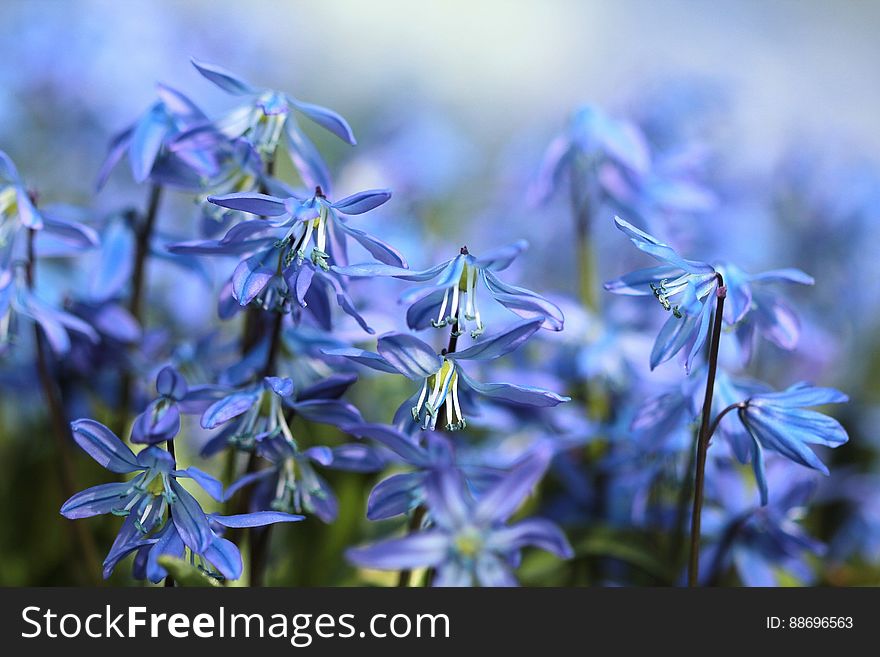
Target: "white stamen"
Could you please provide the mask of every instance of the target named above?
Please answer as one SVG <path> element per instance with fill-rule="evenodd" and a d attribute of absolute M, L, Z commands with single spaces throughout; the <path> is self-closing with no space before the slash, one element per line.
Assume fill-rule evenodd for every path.
<path fill-rule="evenodd" d="M 437 319 L 434 323 L 435 327 L 440 327 L 446 325 L 445 316 L 445 311 L 448 303 L 449 295 L 449 289 L 447 289 L 444 294 L 443 300 L 440 309 Z"/>

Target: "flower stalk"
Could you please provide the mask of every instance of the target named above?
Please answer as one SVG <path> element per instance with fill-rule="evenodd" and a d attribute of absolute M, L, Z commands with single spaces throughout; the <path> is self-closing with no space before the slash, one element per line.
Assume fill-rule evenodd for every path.
<path fill-rule="evenodd" d="M 64 498 L 67 499 L 77 491 L 74 469 L 70 447 L 72 439 L 60 390 L 51 370 L 46 342 L 39 323 L 34 322 L 34 334 L 38 375 L 48 409 L 58 452 L 59 480 Z M 92 535 L 81 524 L 74 524 L 72 531 L 79 546 L 90 582 L 102 583 L 100 560 Z M 28 229 L 26 274 L 26 281 L 29 289 L 33 292 L 36 286 L 35 249 L 36 230 Z"/>
<path fill-rule="evenodd" d="M 442 351 L 443 355 L 453 353 L 457 350 L 458 339 L 461 333 L 459 323 L 460 307 L 456 312 L 450 327 L 450 333 L 446 348 Z M 413 512 L 410 518 L 408 526 L 408 533 L 412 534 L 419 531 L 423 520 L 427 510 L 423 505 L 419 505 Z M 407 569 L 399 572 L 397 587 L 405 587 L 409 586 L 412 576 L 412 571 Z M 440 426 L 446 426 L 445 413 L 446 406 L 443 404 L 437 412 L 441 414 L 439 422 Z M 462 246 L 460 250 L 460 254 L 467 255 L 469 252 L 467 246 Z M 426 578 L 426 585 L 428 585 L 432 578 L 430 570 Z"/>
<path fill-rule="evenodd" d="M 147 271 L 147 264 L 152 238 L 158 215 L 158 211 L 162 195 L 162 186 L 155 183 L 150 188 L 146 211 L 137 227 L 135 239 L 135 251 L 132 275 L 132 287 L 128 305 L 132 315 L 139 324 L 143 326 L 143 309 Z M 129 409 L 131 402 L 133 379 L 132 373 L 126 369 L 123 373 L 120 385 L 120 419 L 117 433 L 124 436 L 129 418 Z"/>
<path fill-rule="evenodd" d="M 690 548 L 688 566 L 688 587 L 697 587 L 699 576 L 700 540 L 701 536 L 701 520 L 704 492 L 706 458 L 712 433 L 717 424 L 710 425 L 711 413 L 723 316 L 723 308 L 727 292 L 722 275 L 716 272 L 718 285 L 716 291 L 716 305 L 709 349 L 708 370 L 700 430 L 698 436 L 696 451 L 696 463 L 694 481 L 694 492 L 690 538 Z"/>

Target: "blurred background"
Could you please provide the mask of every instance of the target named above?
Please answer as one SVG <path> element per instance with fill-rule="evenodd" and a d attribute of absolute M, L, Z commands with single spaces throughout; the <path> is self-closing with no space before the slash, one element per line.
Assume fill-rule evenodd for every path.
<path fill-rule="evenodd" d="M 573 256 L 567 248 L 572 223 L 564 195 L 537 211 L 527 194 L 548 144 L 578 107 L 588 103 L 640 125 L 655 152 L 668 152 L 673 144 L 697 145 L 706 152 L 699 179 L 719 202 L 708 209 L 671 218 L 662 231 L 690 256 L 732 258 L 751 271 L 797 265 L 817 278 L 815 287 L 795 294 L 805 327 L 800 345 L 761 374 L 780 387 L 802 377 L 846 390 L 854 402 L 841 412 L 852 442 L 835 453 L 833 469 L 860 476 L 877 471 L 880 382 L 876 330 L 880 325 L 879 155 L 880 151 L 880 3 L 851 0 L 761 0 L 486 1 L 482 2 L 201 0 L 101 1 L 5 0 L 0 6 L 0 144 L 44 201 L 76 204 L 92 217 L 144 202 L 146 193 L 120 172 L 97 197 L 93 186 L 111 136 L 132 122 L 154 100 L 157 81 L 189 94 L 211 117 L 227 111 L 235 102 L 201 77 L 189 63 L 191 57 L 224 65 L 255 85 L 276 88 L 337 110 L 351 122 L 360 144 L 354 149 L 315 134 L 336 176 L 338 195 L 374 186 L 391 187 L 396 197 L 367 227 L 408 254 L 412 267 L 425 268 L 461 241 L 476 251 L 524 236 L 533 246 L 516 270 L 517 280 L 563 303 L 576 293 Z M 66 584 L 77 580 L 65 562 L 65 541 L 46 455 L 38 446 L 44 428 L 21 404 L 21 393 L 6 385 L 0 409 L 0 584 Z M 835 499 L 813 528 L 831 545 L 839 528 L 858 520 L 858 546 L 846 545 L 819 577 L 824 583 L 880 583 L 880 515 L 872 493 L 847 511 Z M 178 290 L 180 333 L 213 322 L 215 290 L 194 284 Z M 623 244 L 608 216 L 596 225 L 601 280 L 623 274 L 619 252 Z M 192 229 L 169 210 L 160 221 L 168 232 L 191 237 Z M 174 273 L 158 269 L 156 289 L 175 289 Z M 574 341 L 588 321 L 574 313 L 566 331 Z M 314 581 L 349 584 L 351 573 L 333 573 Z M 329 538 L 341 547 L 357 537 L 337 532 Z M 16 381 L 15 362 L 2 368 L 7 383 Z M 191 199 L 171 201 L 184 214 Z M 101 477 L 85 465 L 84 481 Z"/>

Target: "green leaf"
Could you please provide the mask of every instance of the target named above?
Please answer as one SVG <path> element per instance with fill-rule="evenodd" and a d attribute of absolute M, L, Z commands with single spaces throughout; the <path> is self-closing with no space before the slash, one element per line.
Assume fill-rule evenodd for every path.
<path fill-rule="evenodd" d="M 643 539 L 632 532 L 623 532 L 610 529 L 599 529 L 583 537 L 573 545 L 577 557 L 591 556 L 596 557 L 606 557 L 616 559 L 637 567 L 650 574 L 671 582 L 674 578 L 669 565 L 657 556 L 657 549 L 643 543 Z"/>
<path fill-rule="evenodd" d="M 210 577 L 200 570 L 188 562 L 178 558 L 167 555 L 163 555 L 158 558 L 159 564 L 165 568 L 178 586 L 187 587 L 202 587 L 211 586 L 218 587 L 222 585 L 215 579 Z"/>

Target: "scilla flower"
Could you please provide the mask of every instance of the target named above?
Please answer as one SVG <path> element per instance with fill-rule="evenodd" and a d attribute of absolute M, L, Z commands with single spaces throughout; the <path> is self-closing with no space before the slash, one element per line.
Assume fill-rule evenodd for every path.
<path fill-rule="evenodd" d="M 539 407 L 554 406 L 570 399 L 549 391 L 530 386 L 507 383 L 481 383 L 468 376 L 461 365 L 461 361 L 475 360 L 482 361 L 492 360 L 515 350 L 542 326 L 544 317 L 521 321 L 505 331 L 486 338 L 462 351 L 438 354 L 436 350 L 414 336 L 400 333 L 389 333 L 380 337 L 377 344 L 378 354 L 351 348 L 323 350 L 327 355 L 340 356 L 379 371 L 401 374 L 421 384 L 417 393 L 401 407 L 408 406 L 414 421 L 420 422 L 423 429 L 435 429 L 439 419 L 440 411 L 444 410 L 445 422 L 442 426 L 448 430 L 457 430 L 466 427 L 464 409 L 472 394 L 516 405 Z"/>
<path fill-rule="evenodd" d="M 207 517 L 196 499 L 179 484 L 178 478 L 191 478 L 218 501 L 222 499 L 222 483 L 194 467 L 177 471 L 174 458 L 166 451 L 156 446 L 148 447 L 136 455 L 108 428 L 94 420 L 80 419 L 71 423 L 74 438 L 78 445 L 100 464 L 112 472 L 123 474 L 136 474 L 130 481 L 98 485 L 76 494 L 64 503 L 60 511 L 66 518 L 75 519 L 110 513 L 124 517 L 131 517 L 134 527 L 144 535 L 162 525 L 167 511 L 183 542 L 194 551 L 205 551 L 214 539 Z"/>
<path fill-rule="evenodd" d="M 204 447 L 203 455 L 213 454 L 227 445 L 232 445 L 249 451 L 262 441 L 284 435 L 293 439 L 284 410 L 291 410 L 312 421 L 340 426 L 362 421 L 361 415 L 354 406 L 342 400 L 331 397 L 321 398 L 321 393 L 332 394 L 331 386 L 323 389 L 319 384 L 305 389 L 297 396 L 292 379 L 269 376 L 250 386 L 236 389 L 227 389 L 222 397 L 208 407 L 201 416 L 201 426 L 206 429 L 214 429 L 225 425 L 224 430 Z"/>
<path fill-rule="evenodd" d="M 188 188 L 198 188 L 205 179 L 216 174 L 218 169 L 217 153 L 214 149 L 197 147 L 194 143 L 185 148 L 173 146 L 180 135 L 195 126 L 203 125 L 209 121 L 199 108 L 183 94 L 165 85 L 159 84 L 157 88 L 158 100 L 132 125 L 113 137 L 108 154 L 99 173 L 97 185 L 99 189 L 105 184 L 113 169 L 127 153 L 135 182 L 141 183 L 149 179 L 156 183 Z"/>
<path fill-rule="evenodd" d="M 244 192 L 209 198 L 212 203 L 227 208 L 266 217 L 263 221 L 276 235 L 278 248 L 287 247 L 287 264 L 295 258 L 300 261 L 308 259 L 325 271 L 329 270 L 330 264 L 345 264 L 347 260 L 345 239 L 350 236 L 381 262 L 398 266 L 406 266 L 403 257 L 394 249 L 380 240 L 350 226 L 339 215 L 360 215 L 381 206 L 391 198 L 391 191 L 381 189 L 362 191 L 332 203 L 326 196 L 321 187 L 317 187 L 313 196 L 309 198 L 295 196 L 280 198 L 263 194 Z M 251 225 L 251 234 L 256 230 Z"/>
<path fill-rule="evenodd" d="M 650 359 L 652 369 L 671 358 L 686 347 L 685 368 L 689 374 L 694 359 L 704 343 L 708 332 L 711 315 L 713 294 L 718 290 L 719 277 L 712 265 L 682 258 L 675 250 L 620 218 L 615 216 L 616 226 L 628 236 L 636 247 L 665 264 L 654 267 L 638 270 L 615 280 L 605 283 L 605 289 L 617 294 L 630 295 L 653 295 L 664 309 L 672 314 L 656 338 Z"/>
<path fill-rule="evenodd" d="M 477 585 L 491 587 L 518 585 L 513 571 L 518 563 L 520 551 L 527 546 L 539 547 L 565 559 L 573 557 L 573 552 L 563 533 L 554 523 L 538 518 L 527 519 L 508 526 L 507 521 L 542 477 L 551 457 L 548 449 L 517 466 L 476 500 L 472 499 L 458 471 L 448 469 L 431 472 L 425 484 L 427 505 L 431 524 L 426 530 L 402 538 L 392 539 L 370 546 L 351 549 L 347 552 L 348 559 L 357 566 L 386 570 L 398 570 L 428 567 L 437 569 L 433 586 L 457 587 Z"/>
<path fill-rule="evenodd" d="M 253 145 L 263 158 L 271 159 L 283 137 L 286 143 L 291 160 L 305 182 L 309 185 L 329 189 L 330 181 L 326 166 L 316 147 L 300 128 L 292 110 L 297 111 L 352 146 L 357 142 L 346 120 L 330 109 L 301 101 L 285 93 L 267 89 L 256 88 L 221 67 L 193 60 L 193 64 L 203 76 L 228 93 L 249 98 L 249 102 L 215 123 L 213 127 L 228 139 L 244 138 Z"/>
<path fill-rule="evenodd" d="M 506 269 L 528 245 L 523 239 L 516 243 L 493 250 L 478 258 L 470 253 L 467 247 L 462 247 L 457 256 L 432 268 L 421 271 L 414 271 L 386 264 L 368 263 L 332 268 L 337 273 L 352 277 L 388 276 L 408 281 L 433 282 L 415 288 L 402 295 L 401 301 L 408 304 L 407 323 L 411 329 L 419 330 L 432 326 L 436 328 L 452 325 L 459 336 L 466 331 L 469 324 L 473 327 L 470 334 L 474 339 L 484 332 L 485 327 L 477 300 L 478 289 L 482 288 L 488 296 L 523 318 L 543 317 L 542 327 L 557 331 L 562 331 L 564 321 L 563 314 L 558 307 L 533 291 L 505 283 L 494 273 Z"/>
<path fill-rule="evenodd" d="M 2 354 L 14 340 L 13 328 L 16 319 L 24 319 L 38 324 L 52 349 L 58 355 L 64 355 L 70 350 L 71 344 L 70 332 L 75 332 L 84 336 L 93 343 L 99 342 L 100 337 L 93 327 L 83 320 L 44 301 L 31 292 L 27 283 L 23 267 L 17 267 L 14 271 L 0 269 L 0 354 Z"/>
<path fill-rule="evenodd" d="M 345 427 L 347 432 L 360 438 L 372 440 L 387 448 L 406 464 L 412 467 L 413 471 L 393 474 L 379 482 L 372 490 L 367 502 L 367 518 L 371 520 L 382 520 L 410 512 L 425 502 L 424 485 L 431 472 L 440 469 L 455 468 L 464 476 L 468 486 L 473 490 L 482 491 L 498 481 L 504 474 L 503 470 L 474 463 L 474 459 L 460 458 L 460 450 L 455 450 L 447 436 L 435 433 L 425 433 L 422 437 L 424 443 L 389 426 L 367 423 Z"/>
<path fill-rule="evenodd" d="M 803 285 L 814 285 L 814 279 L 799 269 L 789 268 L 768 271 L 756 274 L 749 274 L 735 265 L 725 263 L 717 267 L 723 274 L 728 291 L 728 300 L 725 310 L 725 323 L 736 328 L 737 339 L 747 360 L 751 353 L 755 337 L 759 334 L 782 349 L 791 350 L 796 347 L 800 333 L 800 323 L 796 314 L 781 297 L 768 287 L 775 283 L 791 283 Z"/>
<path fill-rule="evenodd" d="M 157 374 L 156 387 L 159 397 L 150 403 L 146 409 L 136 417 L 132 427 L 131 443 L 152 444 L 172 439 L 180 431 L 180 411 L 177 404 L 185 399 L 188 389 L 186 380 L 172 367 L 166 366 Z"/>
<path fill-rule="evenodd" d="M 805 383 L 799 383 L 779 392 L 762 392 L 729 407 L 715 420 L 718 425 L 735 422 L 733 418 L 724 416 L 736 409 L 739 421 L 751 439 L 751 460 L 761 497 L 762 504 L 767 505 L 768 487 L 764 463 L 764 450 L 768 449 L 806 467 L 828 474 L 828 468 L 807 445 L 816 444 L 834 448 L 847 442 L 848 436 L 846 431 L 837 420 L 808 408 L 828 404 L 848 402 L 848 397 L 840 391 L 830 388 L 818 388 Z"/>
<path fill-rule="evenodd" d="M 565 133 L 555 138 L 548 147 L 537 179 L 530 193 L 535 201 L 545 201 L 558 187 L 566 177 L 570 178 L 574 196 L 578 197 L 578 203 L 600 201 L 602 195 L 614 194 L 616 187 L 609 185 L 607 191 L 595 182 L 608 179 L 615 181 L 622 176 L 640 176 L 646 174 L 650 167 L 650 152 L 646 141 L 638 127 L 628 121 L 612 118 L 595 106 L 585 106 L 574 113 L 566 128 Z"/>
<path fill-rule="evenodd" d="M 792 576 L 802 584 L 811 584 L 816 576 L 810 562 L 812 558 L 825 556 L 826 548 L 822 543 L 809 535 L 801 523 L 816 487 L 815 477 L 804 471 L 795 472 L 788 461 L 774 460 L 766 472 L 775 492 L 772 503 L 760 506 L 755 505 L 752 487 L 738 469 L 728 464 L 717 464 L 710 479 L 711 495 L 720 503 L 707 509 L 706 526 L 707 544 L 699 581 L 705 585 L 715 585 L 732 565 L 744 586 L 769 587 L 790 584 Z"/>
<path fill-rule="evenodd" d="M 334 469 L 364 472 L 375 472 L 383 468 L 385 461 L 375 451 L 364 445 L 345 445 L 332 449 L 326 446 L 318 446 L 302 449 L 288 431 L 261 440 L 256 447 L 256 452 L 272 466 L 245 475 L 227 489 L 226 494 L 227 499 L 244 487 L 253 485 L 257 487 L 250 502 L 257 508 L 268 508 L 284 512 L 310 512 L 326 523 L 334 522 L 338 513 L 338 500 L 328 482 L 316 472 L 315 466 Z"/>
<path fill-rule="evenodd" d="M 284 199 L 257 193 L 238 193 L 209 199 L 218 206 L 261 216 L 233 226 L 222 239 L 179 243 L 169 246 L 172 253 L 221 255 L 249 253 L 238 265 L 232 275 L 230 293 L 242 307 L 256 300 L 263 308 L 289 313 L 293 300 L 301 307 L 309 306 L 309 296 L 313 283 L 319 283 L 322 292 L 335 297 L 340 307 L 368 330 L 366 324 L 356 311 L 338 275 L 329 271 L 330 264 L 347 262 L 346 237 L 352 237 L 378 259 L 396 266 L 406 266 L 405 260 L 394 248 L 363 232 L 348 225 L 338 214 L 359 215 L 384 204 L 392 195 L 386 190 L 370 190 L 358 193 L 335 202 L 328 201 L 319 187 L 312 198 L 289 197 Z"/>
<path fill-rule="evenodd" d="M 44 224 L 42 216 L 35 206 L 25 184 L 21 178 L 15 165 L 5 152 L 0 149 L 0 248 L 11 242 L 11 237 L 19 226 L 37 230 L 42 228 Z"/>

